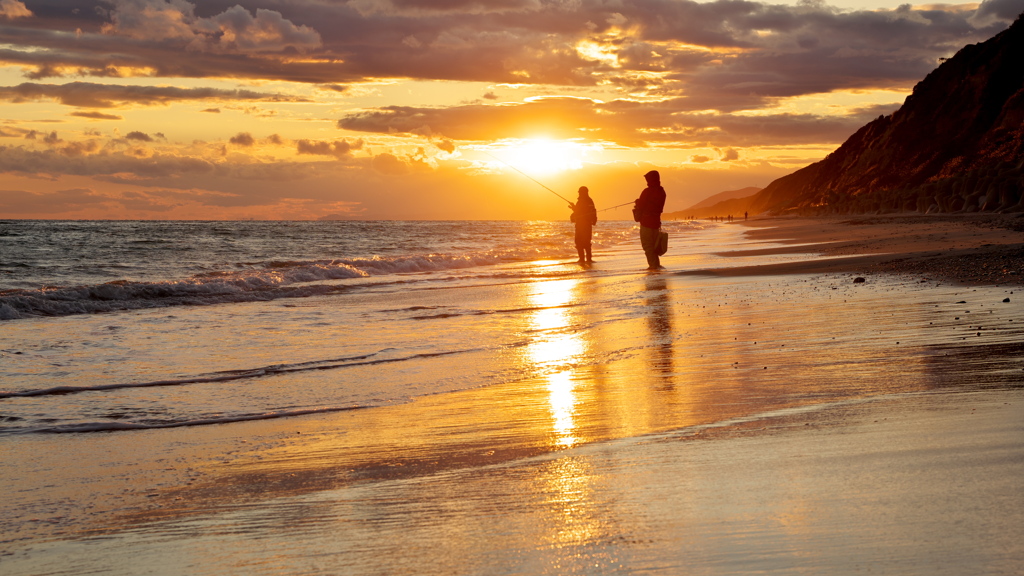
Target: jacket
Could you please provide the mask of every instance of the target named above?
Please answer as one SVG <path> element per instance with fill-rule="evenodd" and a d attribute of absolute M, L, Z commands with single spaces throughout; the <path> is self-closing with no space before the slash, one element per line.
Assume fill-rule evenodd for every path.
<path fill-rule="evenodd" d="M 658 229 L 662 226 L 660 218 L 666 201 L 666 192 L 660 184 L 660 175 L 656 170 L 644 175 L 648 185 L 642 192 L 640 196 L 635 202 L 634 212 L 636 220 L 644 227 Z"/>

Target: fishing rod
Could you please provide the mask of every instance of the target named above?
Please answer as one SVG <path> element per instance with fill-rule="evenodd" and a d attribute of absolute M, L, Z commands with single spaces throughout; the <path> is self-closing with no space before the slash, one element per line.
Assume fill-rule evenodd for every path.
<path fill-rule="evenodd" d="M 511 168 L 547 190 L 572 206 L 574 203 L 565 198 L 547 186 L 510 164 L 496 157 L 488 152 L 484 151 L 485 154 Z"/>

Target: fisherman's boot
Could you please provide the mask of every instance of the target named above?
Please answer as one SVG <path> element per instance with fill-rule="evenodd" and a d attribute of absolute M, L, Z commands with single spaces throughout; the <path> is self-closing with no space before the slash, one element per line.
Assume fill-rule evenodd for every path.
<path fill-rule="evenodd" d="M 578 246 L 577 250 L 579 256 L 578 263 L 584 263 L 588 260 L 585 256 L 585 252 L 584 248 Z"/>
<path fill-rule="evenodd" d="M 586 256 L 586 260 L 589 264 L 593 262 L 592 253 L 592 248 L 588 246 L 588 247 L 585 248 Z"/>

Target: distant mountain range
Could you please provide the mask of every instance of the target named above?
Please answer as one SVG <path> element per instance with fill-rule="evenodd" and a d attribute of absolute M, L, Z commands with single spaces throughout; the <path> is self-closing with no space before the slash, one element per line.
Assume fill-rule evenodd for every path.
<path fill-rule="evenodd" d="M 751 198 L 762 189 L 758 187 L 748 187 L 740 189 L 722 192 L 709 197 L 683 210 L 664 214 L 663 217 L 670 220 L 675 219 L 704 218 L 709 216 L 733 214 L 741 215 L 747 207 Z"/>
<path fill-rule="evenodd" d="M 983 43 L 966 46 L 918 83 L 900 109 L 888 116 L 881 116 L 860 129 L 835 151 L 822 160 L 776 180 L 747 200 L 728 199 L 705 209 L 716 215 L 751 213 L 760 214 L 882 213 L 904 211 L 931 212 L 1024 212 L 1022 193 L 1024 186 L 1024 14 L 1006 30 Z"/>

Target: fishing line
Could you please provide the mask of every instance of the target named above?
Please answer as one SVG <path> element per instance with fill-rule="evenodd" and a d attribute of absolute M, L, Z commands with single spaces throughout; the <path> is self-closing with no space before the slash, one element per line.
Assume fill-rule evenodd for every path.
<path fill-rule="evenodd" d="M 600 210 L 597 212 L 601 212 L 629 205 L 635 203 L 631 201 L 626 203 L 611 207 Z"/>
<path fill-rule="evenodd" d="M 517 168 L 485 151 L 482 151 L 487 155 L 511 168 L 547 190 L 569 204 L 574 204 L 574 203 L 565 198 L 547 186 Z"/>

